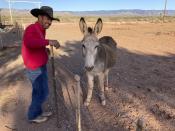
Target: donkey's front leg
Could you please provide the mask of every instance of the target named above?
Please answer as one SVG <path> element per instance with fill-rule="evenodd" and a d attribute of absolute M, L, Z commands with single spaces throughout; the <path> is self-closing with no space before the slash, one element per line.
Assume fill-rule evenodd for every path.
<path fill-rule="evenodd" d="M 105 72 L 105 76 L 104 85 L 105 91 L 108 91 L 109 87 L 108 82 L 108 78 L 109 70 L 108 68 Z"/>
<path fill-rule="evenodd" d="M 98 76 L 98 78 L 100 89 L 100 95 L 101 103 L 102 105 L 106 105 L 106 101 L 104 91 L 104 80 L 105 74 L 104 73 L 100 73 Z"/>
<path fill-rule="evenodd" d="M 88 90 L 87 97 L 85 101 L 84 105 L 87 106 L 89 105 L 92 97 L 92 93 L 94 85 L 94 76 L 89 74 L 87 74 L 88 84 Z"/>

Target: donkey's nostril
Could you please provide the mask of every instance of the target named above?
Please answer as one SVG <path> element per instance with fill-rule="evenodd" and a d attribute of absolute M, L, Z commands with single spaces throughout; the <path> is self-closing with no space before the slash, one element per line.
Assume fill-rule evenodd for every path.
<path fill-rule="evenodd" d="M 85 68 L 87 71 L 91 71 L 94 67 L 95 66 L 89 66 L 91 67 L 85 66 Z"/>
<path fill-rule="evenodd" d="M 91 70 L 95 67 L 93 66 L 91 66 L 90 69 Z"/>

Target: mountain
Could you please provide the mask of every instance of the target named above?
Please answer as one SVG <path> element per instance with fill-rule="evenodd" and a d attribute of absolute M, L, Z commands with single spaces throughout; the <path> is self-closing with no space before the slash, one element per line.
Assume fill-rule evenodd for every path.
<path fill-rule="evenodd" d="M 60 13 L 67 13 L 78 16 L 158 16 L 162 14 L 164 12 L 161 10 L 141 10 L 136 9 L 132 10 L 113 10 L 107 11 L 103 10 L 97 11 L 76 11 L 74 12 L 70 11 L 64 12 L 66 11 L 62 12 L 57 12 Z M 166 13 L 167 15 L 171 16 L 175 16 L 175 10 L 167 10 Z"/>
<path fill-rule="evenodd" d="M 133 9 L 123 10 L 125 9 L 121 10 L 111 10 L 107 11 L 109 10 L 92 11 L 55 11 L 55 14 L 58 15 L 65 15 L 82 16 L 159 16 L 164 12 L 161 10 L 147 10 Z M 23 10 L 13 9 L 12 11 L 13 15 L 25 15 L 29 14 L 30 16 L 29 10 Z M 169 16 L 175 16 L 175 10 L 168 10 L 167 9 L 166 14 Z M 9 13 L 8 9 L 0 9 L 2 15 L 8 15 Z"/>

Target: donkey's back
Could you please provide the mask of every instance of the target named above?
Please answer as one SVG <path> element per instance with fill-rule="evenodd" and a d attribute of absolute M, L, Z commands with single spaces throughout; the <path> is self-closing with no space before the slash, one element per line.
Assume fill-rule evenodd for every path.
<path fill-rule="evenodd" d="M 104 67 L 108 69 L 111 68 L 116 63 L 116 59 L 117 55 L 116 57 L 117 44 L 113 38 L 109 36 L 104 36 L 99 39 L 100 45 L 101 45 L 103 49 L 103 53 L 105 53 L 105 63 L 106 67 Z"/>

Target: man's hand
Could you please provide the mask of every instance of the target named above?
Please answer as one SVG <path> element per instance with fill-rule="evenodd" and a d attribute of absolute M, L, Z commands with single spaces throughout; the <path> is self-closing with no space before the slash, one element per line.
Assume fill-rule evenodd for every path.
<path fill-rule="evenodd" d="M 54 46 L 57 50 L 60 46 L 60 45 L 58 41 L 56 40 L 49 40 L 49 45 Z"/>
<path fill-rule="evenodd" d="M 50 53 L 50 49 L 48 48 L 46 48 L 46 51 L 48 55 L 52 54 Z"/>

